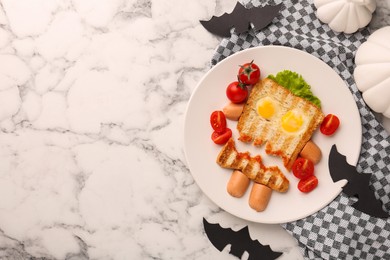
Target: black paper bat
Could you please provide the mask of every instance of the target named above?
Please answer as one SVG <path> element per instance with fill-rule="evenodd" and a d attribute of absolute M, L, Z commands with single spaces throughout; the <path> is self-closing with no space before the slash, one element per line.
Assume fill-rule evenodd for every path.
<path fill-rule="evenodd" d="M 216 35 L 224 37 L 229 37 L 231 29 L 234 27 L 237 34 L 245 32 L 249 30 L 252 23 L 256 30 L 260 30 L 266 27 L 274 18 L 279 12 L 283 4 L 272 6 L 268 5 L 263 7 L 255 7 L 248 9 L 244 7 L 241 3 L 237 2 L 236 6 L 231 13 L 225 13 L 218 17 L 214 16 L 208 21 L 200 21 L 201 24 L 210 32 Z"/>
<path fill-rule="evenodd" d="M 257 240 L 252 240 L 249 234 L 248 226 L 245 227 L 238 231 L 234 231 L 229 228 L 223 228 L 218 224 L 211 224 L 203 217 L 203 222 L 205 231 L 211 243 L 221 252 L 226 246 L 230 244 L 231 248 L 229 253 L 241 259 L 241 258 L 245 251 L 249 254 L 248 260 L 260 259 L 265 260 L 274 260 L 284 253 L 278 252 L 273 252 L 269 245 L 265 246 L 263 245 Z"/>
<path fill-rule="evenodd" d="M 351 197 L 355 197 L 359 200 L 350 206 L 358 210 L 363 212 L 371 216 L 379 218 L 386 218 L 390 216 L 383 210 L 381 201 L 376 198 L 373 190 L 369 186 L 369 181 L 371 177 L 371 174 L 362 173 L 358 173 L 355 167 L 347 163 L 346 157 L 338 152 L 336 146 L 332 145 L 331 152 L 330 151 L 328 164 L 331 177 L 334 182 L 344 179 L 348 181 L 346 185 L 342 188 L 344 193 Z"/>

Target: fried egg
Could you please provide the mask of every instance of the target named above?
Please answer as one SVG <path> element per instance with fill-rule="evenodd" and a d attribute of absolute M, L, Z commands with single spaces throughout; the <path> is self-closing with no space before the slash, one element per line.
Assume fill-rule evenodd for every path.
<path fill-rule="evenodd" d="M 272 98 L 268 96 L 265 96 L 257 101 L 256 106 L 256 110 L 258 114 L 258 115 L 267 120 L 271 120 L 277 113 L 279 109 L 279 106 L 277 102 Z"/>
<path fill-rule="evenodd" d="M 306 114 L 301 111 L 297 109 L 293 109 L 288 111 L 281 117 L 280 124 L 281 128 L 286 132 L 292 134 L 297 133 L 304 129 L 307 121 Z"/>
<path fill-rule="evenodd" d="M 274 125 L 274 127 L 278 127 L 276 121 L 280 121 L 279 125 L 281 130 L 282 130 L 286 133 L 291 134 L 298 133 L 304 128 L 306 120 L 306 116 L 304 112 L 298 109 L 291 109 L 287 111 L 282 111 L 285 109 L 281 109 L 279 103 L 273 98 L 269 96 L 264 96 L 257 101 L 256 106 L 256 111 L 259 116 L 265 119 Z"/>

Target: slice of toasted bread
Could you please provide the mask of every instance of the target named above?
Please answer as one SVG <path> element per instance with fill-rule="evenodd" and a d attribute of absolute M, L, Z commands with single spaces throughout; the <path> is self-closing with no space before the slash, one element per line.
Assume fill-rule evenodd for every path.
<path fill-rule="evenodd" d="M 253 87 L 253 88 L 237 125 L 237 128 L 240 135 L 239 140 L 259 146 L 265 144 L 265 152 L 268 154 L 279 156 L 283 159 L 283 163 L 286 168 L 290 170 L 299 153 L 310 139 L 317 128 L 322 121 L 324 116 L 320 108 L 303 98 L 297 96 L 271 79 L 265 78 Z M 293 110 L 299 115 L 302 120 L 302 125 L 298 131 L 294 132 L 285 131 L 282 126 L 282 118 L 288 112 Z M 269 118 L 265 118 L 260 115 L 257 110 L 257 102 L 264 98 L 269 98 L 273 100 L 274 114 Z"/>
<path fill-rule="evenodd" d="M 231 169 L 239 170 L 243 172 L 247 177 L 256 182 L 265 185 L 274 190 L 280 192 L 287 192 L 289 185 L 289 181 L 280 170 L 277 166 L 266 167 L 262 162 L 260 155 L 254 156 L 253 157 L 247 152 L 238 152 L 235 146 L 235 141 L 231 138 L 224 146 L 220 152 L 218 156 L 216 161 L 221 167 Z"/>

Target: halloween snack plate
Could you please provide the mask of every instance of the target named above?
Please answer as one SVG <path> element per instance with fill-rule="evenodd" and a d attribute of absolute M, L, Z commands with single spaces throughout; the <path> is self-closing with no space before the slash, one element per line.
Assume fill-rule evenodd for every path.
<path fill-rule="evenodd" d="M 332 145 L 336 144 L 339 151 L 346 157 L 349 164 L 356 165 L 360 152 L 362 137 L 361 121 L 357 106 L 350 91 L 345 83 L 332 68 L 311 54 L 292 48 L 280 46 L 262 46 L 243 50 L 228 57 L 209 70 L 199 82 L 191 97 L 186 110 L 184 129 L 184 146 L 187 162 L 194 179 L 206 196 L 223 209 L 233 215 L 246 220 L 261 223 L 285 223 L 303 218 L 316 212 L 331 202 L 341 191 L 346 181 L 333 182 L 329 172 L 328 163 L 328 158 Z M 303 193 L 298 190 L 297 185 L 299 180 L 290 172 L 285 169 L 280 158 L 268 155 L 264 151 L 264 146 L 256 147 L 251 144 L 245 144 L 237 140 L 239 135 L 236 129 L 237 122 L 228 120 L 228 127 L 233 130 L 233 135 L 238 151 L 243 152 L 248 151 L 253 155 L 260 155 L 267 166 L 278 165 L 290 182 L 289 190 L 285 193 L 273 192 L 266 210 L 262 212 L 255 212 L 248 204 L 250 186 L 243 198 L 235 198 L 229 195 L 225 188 L 233 170 L 223 169 L 216 163 L 216 159 L 222 147 L 213 143 L 211 139 L 212 129 L 210 125 L 210 114 L 216 110 L 221 110 L 229 102 L 225 93 L 227 85 L 235 80 L 240 65 L 253 60 L 261 68 L 261 79 L 271 74 L 275 75 L 282 70 L 289 70 L 294 71 L 301 75 L 311 87 L 313 94 L 320 98 L 322 110 L 325 115 L 331 113 L 338 116 L 341 123 L 339 128 L 333 136 L 324 136 L 318 129 L 313 136 L 313 140 L 322 150 L 322 159 L 315 167 L 315 174 L 319 181 L 318 187 L 309 193 Z"/>

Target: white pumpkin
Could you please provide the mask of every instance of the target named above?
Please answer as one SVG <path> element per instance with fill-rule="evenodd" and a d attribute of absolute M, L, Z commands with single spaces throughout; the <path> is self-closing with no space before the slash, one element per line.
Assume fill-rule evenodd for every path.
<path fill-rule="evenodd" d="M 354 70 L 354 77 L 357 87 L 362 93 L 363 98 L 367 105 L 375 112 L 383 114 L 385 117 L 390 118 L 390 26 L 386 26 L 376 31 L 370 35 L 366 42 L 359 47 L 356 53 L 355 60 L 356 66 Z"/>
<path fill-rule="evenodd" d="M 376 8 L 376 0 L 314 0 L 314 4 L 317 9 L 316 14 L 319 20 L 329 25 L 331 29 L 337 32 L 343 32 L 348 34 L 356 32 L 357 30 L 366 26 L 369 24 L 372 18 L 372 14 Z"/>

